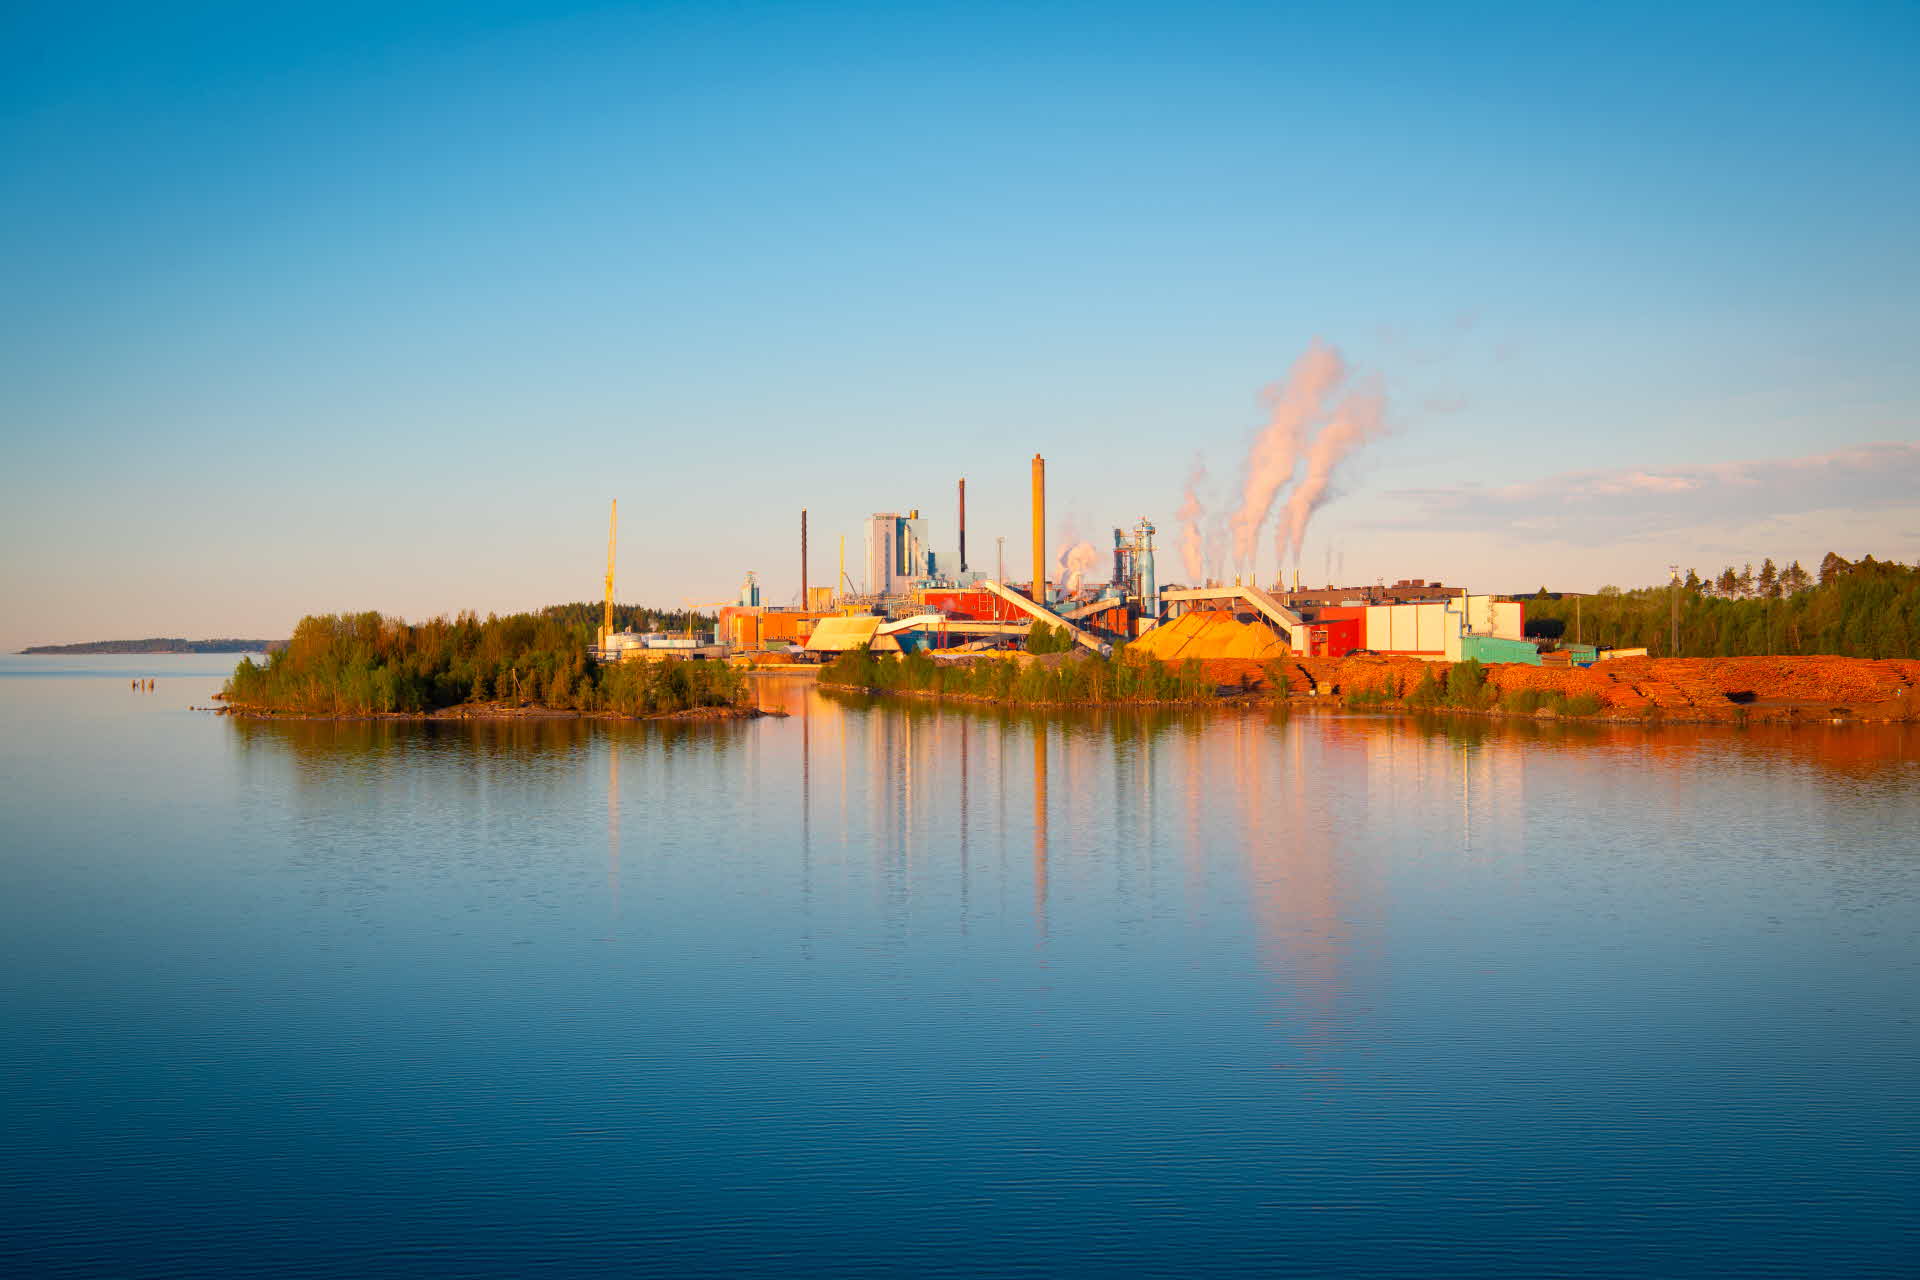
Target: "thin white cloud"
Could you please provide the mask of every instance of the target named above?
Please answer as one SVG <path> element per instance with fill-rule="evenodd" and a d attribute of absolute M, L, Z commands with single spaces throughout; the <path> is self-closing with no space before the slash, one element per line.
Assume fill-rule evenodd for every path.
<path fill-rule="evenodd" d="M 1720 523 L 1741 523 L 1819 511 L 1906 507 L 1920 494 L 1920 443 L 1875 443 L 1797 458 L 1755 460 L 1679 467 L 1645 467 L 1566 473 L 1534 482 L 1496 487 L 1470 485 L 1397 491 L 1387 495 L 1406 515 L 1384 521 L 1385 526 L 1446 530 L 1509 528 L 1560 541 L 1582 541 L 1598 536 L 1620 538 Z"/>

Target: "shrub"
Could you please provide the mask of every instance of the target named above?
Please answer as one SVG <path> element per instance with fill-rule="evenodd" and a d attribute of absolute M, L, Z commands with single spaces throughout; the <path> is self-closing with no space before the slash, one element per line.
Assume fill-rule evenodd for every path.
<path fill-rule="evenodd" d="M 1418 684 L 1405 700 L 1411 705 L 1420 708 L 1433 708 L 1446 704 L 1446 688 L 1436 674 L 1436 667 L 1429 663 L 1423 670 Z"/>
<path fill-rule="evenodd" d="M 1076 644 L 1071 632 L 1065 626 L 1055 626 L 1039 620 L 1032 624 L 1024 646 L 1028 653 L 1039 655 L 1071 652 Z"/>
<path fill-rule="evenodd" d="M 1531 714 L 1548 704 L 1559 695 L 1549 695 L 1538 689 L 1523 689 L 1508 693 L 1501 700 L 1501 708 L 1506 711 L 1518 714 Z"/>
<path fill-rule="evenodd" d="M 1469 659 L 1452 665 L 1447 674 L 1444 700 L 1447 705 L 1463 708 L 1482 708 L 1490 704 L 1493 693 L 1488 687 L 1485 668 L 1478 660 Z"/>
<path fill-rule="evenodd" d="M 1262 668 L 1267 696 L 1277 699 L 1287 699 L 1291 694 L 1291 681 L 1287 663 L 1283 659 L 1274 658 L 1262 663 Z"/>

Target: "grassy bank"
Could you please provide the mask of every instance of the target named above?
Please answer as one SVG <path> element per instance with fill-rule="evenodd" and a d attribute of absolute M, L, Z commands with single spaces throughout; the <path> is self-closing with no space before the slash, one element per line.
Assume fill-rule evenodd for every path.
<path fill-rule="evenodd" d="M 921 653 L 897 657 L 858 651 L 842 654 L 821 669 L 822 684 L 878 692 L 907 692 L 974 698 L 1021 705 L 1099 705 L 1198 702 L 1218 697 L 1219 688 L 1197 663 L 1173 665 L 1147 659 L 1129 658 L 1123 650 L 1110 659 L 1087 653 L 1058 655 L 1055 660 L 1023 663 L 1000 658 L 938 662 Z"/>
<path fill-rule="evenodd" d="M 1379 684 L 1350 691 L 1343 698 L 1350 709 L 1377 709 L 1396 706 L 1414 710 L 1449 710 L 1496 711 L 1531 716 L 1544 710 L 1560 716 L 1587 717 L 1599 715 L 1603 709 L 1600 699 L 1591 693 L 1574 693 L 1530 688 L 1501 693 L 1490 680 L 1488 669 L 1475 659 L 1448 665 L 1427 665 L 1416 683 L 1395 683 L 1391 677 Z"/>

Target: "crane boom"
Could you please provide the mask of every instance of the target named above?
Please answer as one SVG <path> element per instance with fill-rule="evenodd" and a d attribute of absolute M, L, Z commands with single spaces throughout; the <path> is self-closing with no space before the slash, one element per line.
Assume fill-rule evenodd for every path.
<path fill-rule="evenodd" d="M 601 631 L 601 644 L 603 648 L 607 645 L 613 630 L 612 619 L 617 521 L 617 498 L 611 504 L 603 617 L 603 623 Z"/>

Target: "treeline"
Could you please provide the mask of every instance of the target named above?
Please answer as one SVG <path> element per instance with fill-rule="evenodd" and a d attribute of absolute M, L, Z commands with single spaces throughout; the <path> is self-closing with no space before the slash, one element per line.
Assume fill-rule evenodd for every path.
<path fill-rule="evenodd" d="M 30 655 L 140 654 L 145 655 L 174 654 L 268 653 L 285 642 L 254 639 L 214 639 L 194 641 L 178 638 L 147 638 L 136 640 L 118 640 L 28 647 L 20 652 Z"/>
<path fill-rule="evenodd" d="M 587 656 L 600 622 L 600 605 L 572 604 L 481 620 L 471 611 L 414 625 L 376 613 L 303 617 L 286 645 L 261 665 L 244 658 L 228 682 L 225 695 L 235 704 L 312 714 L 415 712 L 484 703 L 643 715 L 742 703 L 748 695 L 745 676 L 723 663 L 667 661 L 600 665 Z M 628 607 L 616 610 L 616 626 L 656 630 L 687 617 Z"/>
<path fill-rule="evenodd" d="M 940 663 L 920 652 L 898 657 L 859 650 L 843 653 L 821 668 L 821 683 L 877 691 L 910 691 L 985 698 L 1006 703 L 1039 704 L 1096 704 L 1192 702 L 1216 696 L 1217 687 L 1196 661 L 1175 665 L 1154 660 L 1129 658 L 1122 649 L 1109 659 L 1086 653 L 1057 664 L 1027 663 L 1005 658 Z M 1275 668 L 1281 682 L 1276 687 L 1284 694 L 1284 675 Z"/>
<path fill-rule="evenodd" d="M 1760 572 L 1728 570 L 1709 580 L 1690 570 L 1681 583 L 1625 591 L 1605 586 L 1596 595 L 1555 600 L 1542 595 L 1525 602 L 1530 635 L 1616 647 L 1645 647 L 1658 656 L 1673 656 L 1672 629 L 1676 604 L 1679 618 L 1679 656 L 1834 655 L 1869 658 L 1920 657 L 1920 569 L 1869 557 L 1853 563 L 1829 552 L 1815 581 L 1794 563 L 1781 572 L 1766 560 Z"/>
<path fill-rule="evenodd" d="M 1071 632 L 1066 626 L 1054 626 L 1042 621 L 1035 621 L 1030 628 L 1023 647 L 1027 653 L 1038 655 L 1072 652 L 1078 645 Z"/>

